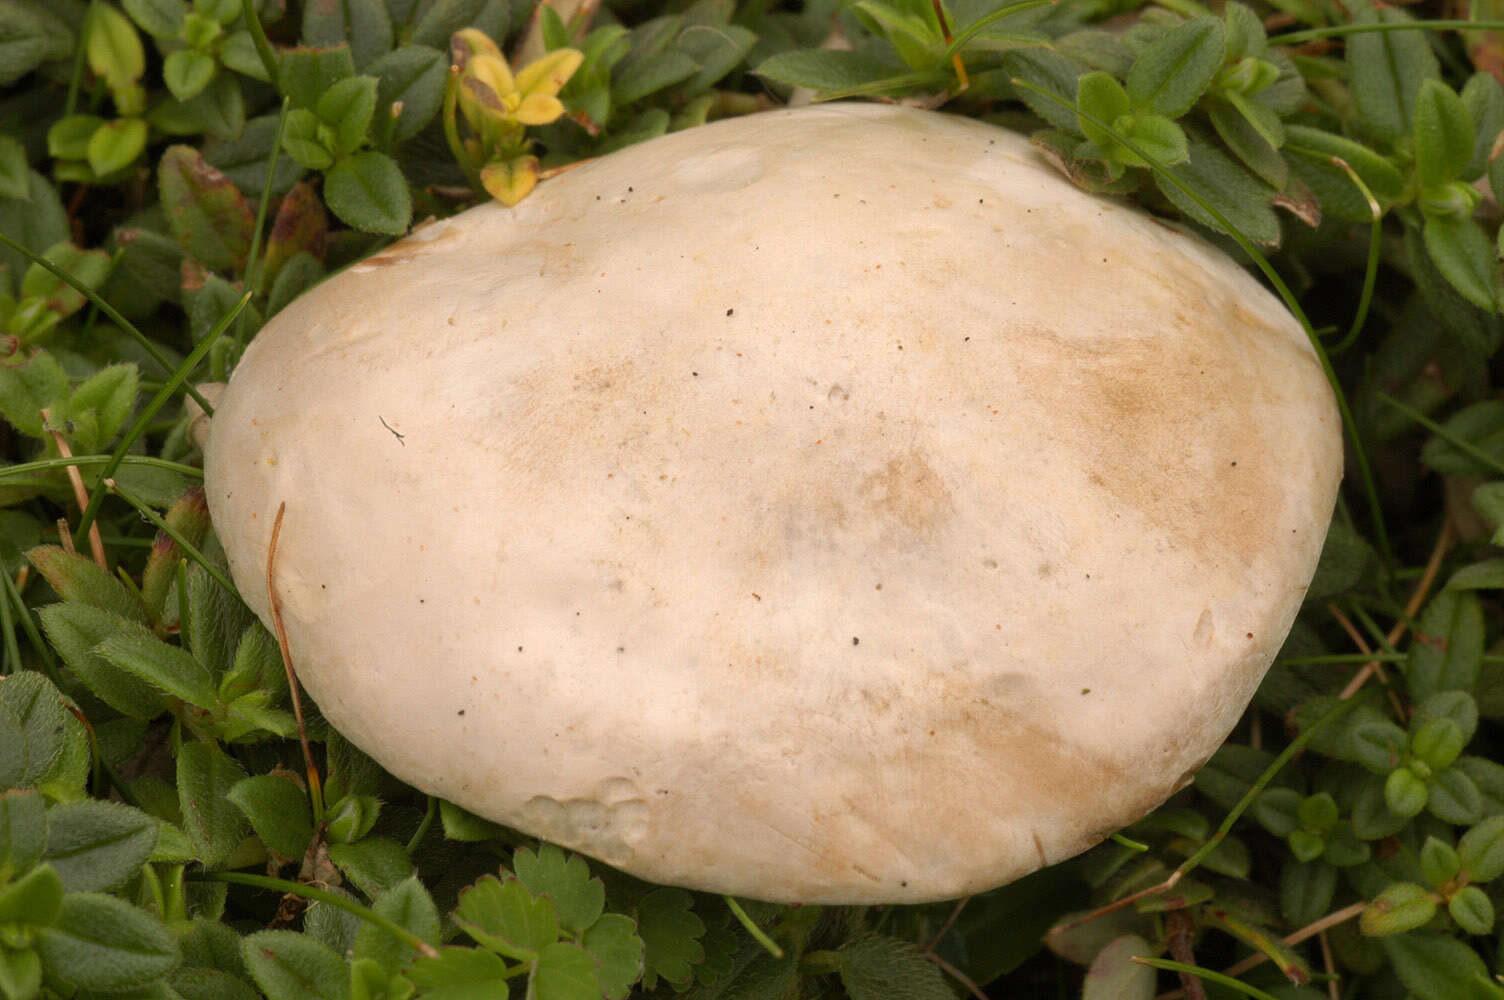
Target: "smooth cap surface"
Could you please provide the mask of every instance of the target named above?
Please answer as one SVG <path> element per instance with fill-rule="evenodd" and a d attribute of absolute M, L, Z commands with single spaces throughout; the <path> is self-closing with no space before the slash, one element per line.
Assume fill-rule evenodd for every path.
<path fill-rule="evenodd" d="M 276 574 L 297 671 L 331 722 L 400 778 L 480 814 L 597 857 L 647 879 L 776 900 L 818 902 L 924 901 L 983 890 L 1079 852 L 1181 788 L 1233 726 L 1286 634 L 1316 563 L 1342 468 L 1333 398 L 1299 326 L 1256 282 L 1209 245 L 1121 204 L 1081 193 L 1047 167 L 1022 137 L 974 121 L 879 105 L 831 105 L 731 120 L 646 142 L 550 179 L 514 211 L 490 204 L 431 226 L 319 286 L 273 319 L 245 353 L 211 423 L 207 472 L 213 519 L 245 596 L 264 614 L 267 543 L 278 504 L 288 504 Z"/>

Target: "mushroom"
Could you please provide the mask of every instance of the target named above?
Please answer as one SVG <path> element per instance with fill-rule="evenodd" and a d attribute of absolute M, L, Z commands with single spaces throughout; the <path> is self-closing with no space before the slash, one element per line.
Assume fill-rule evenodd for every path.
<path fill-rule="evenodd" d="M 1335 401 L 1301 328 L 1255 280 L 1206 242 L 1120 203 L 1082 193 L 1051 170 L 1022 137 L 976 121 L 890 106 L 848 104 L 758 114 L 661 137 L 569 170 L 511 210 L 492 203 L 430 225 L 312 290 L 272 320 L 244 353 L 211 423 L 207 451 L 207 497 L 236 581 L 264 620 L 270 529 L 285 502 L 274 580 L 297 672 L 332 724 L 401 779 L 482 815 L 655 881 L 784 902 L 918 902 L 982 891 L 1084 850 L 1185 787 L 1237 720 L 1286 635 L 1317 561 L 1342 468 Z"/>

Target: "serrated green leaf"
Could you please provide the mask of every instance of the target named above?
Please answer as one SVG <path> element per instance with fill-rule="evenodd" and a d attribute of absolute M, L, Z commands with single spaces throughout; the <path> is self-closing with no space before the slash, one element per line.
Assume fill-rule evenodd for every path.
<path fill-rule="evenodd" d="M 1137 56 L 1127 77 L 1126 89 L 1134 107 L 1173 119 L 1186 114 L 1205 91 L 1222 65 L 1225 52 L 1225 36 L 1222 20 L 1207 15 L 1191 19 L 1175 27 Z"/>
<path fill-rule="evenodd" d="M 116 897 L 89 893 L 70 893 L 63 898 L 60 915 L 53 925 L 38 932 L 36 948 L 49 977 L 78 988 L 97 990 L 120 990 L 142 985 L 159 978 L 179 962 L 179 951 L 171 933 L 159 921 Z"/>
<path fill-rule="evenodd" d="M 83 680 L 92 693 L 123 714 L 142 719 L 152 719 L 166 709 L 166 700 L 159 692 L 95 654 L 94 647 L 118 632 L 142 628 L 117 614 L 81 603 L 50 605 L 37 611 L 47 637 L 69 668 Z"/>
<path fill-rule="evenodd" d="M 353 843 L 340 843 L 329 845 L 330 858 L 344 873 L 351 883 L 368 895 L 374 897 L 389 890 L 413 874 L 413 864 L 400 844 L 383 837 L 367 837 Z"/>
<path fill-rule="evenodd" d="M 546 896 L 554 903 L 561 927 L 567 931 L 580 932 L 594 924 L 604 911 L 605 887 L 599 879 L 591 877 L 588 866 L 583 858 L 577 855 L 566 856 L 557 845 L 543 843 L 536 853 L 526 848 L 519 848 L 514 854 L 513 867 L 518 879 L 535 896 Z"/>
<path fill-rule="evenodd" d="M 557 940 L 559 935 L 559 921 L 554 905 L 550 900 L 535 898 L 519 880 L 511 877 L 504 881 L 488 875 L 461 891 L 454 921 L 463 931 L 481 945 L 518 960 L 532 961 L 545 946 Z"/>
<path fill-rule="evenodd" d="M 851 1000 L 949 1000 L 953 995 L 937 965 L 925 958 L 912 942 L 874 935 L 863 935 L 843 945 L 839 952 L 842 961 L 839 972 L 841 982 Z M 1093 972 L 1088 970 L 1085 997 L 1092 997 Z M 1116 993 L 1110 995 L 1127 999 L 1133 993 Z"/>
<path fill-rule="evenodd" d="M 96 652 L 107 661 L 169 695 L 209 711 L 218 706 L 217 692 L 213 679 L 206 668 L 181 648 L 167 644 L 151 635 L 138 632 L 122 632 L 112 636 L 96 647 Z"/>
<path fill-rule="evenodd" d="M 693 967 L 706 956 L 700 939 L 705 933 L 705 923 L 692 911 L 692 897 L 682 889 L 662 887 L 651 891 L 639 901 L 637 909 L 638 933 L 645 945 L 644 964 L 648 972 L 671 983 L 681 984 L 689 982 Z"/>
<path fill-rule="evenodd" d="M 184 830 L 200 859 L 211 869 L 224 863 L 245 835 L 248 826 L 239 808 L 228 798 L 233 787 L 247 776 L 240 764 L 212 743 L 197 741 L 184 744 L 177 755 L 177 788 Z"/>
<path fill-rule="evenodd" d="M 419 957 L 407 974 L 426 1000 L 493 1000 L 506 995 L 508 990 L 507 967 L 503 960 L 491 952 L 473 948 L 446 947 L 440 950 L 439 958 Z"/>
<path fill-rule="evenodd" d="M 584 932 L 581 943 L 594 957 L 599 966 L 596 973 L 607 1000 L 625 1000 L 632 986 L 643 974 L 645 945 L 637 934 L 635 922 L 622 914 L 603 914 Z"/>
<path fill-rule="evenodd" d="M 589 952 L 574 943 L 557 942 L 546 946 L 541 950 L 529 984 L 529 1000 L 599 1000 L 603 993 L 601 985 L 595 974 L 596 962 Z"/>
<path fill-rule="evenodd" d="M 249 777 L 236 782 L 229 790 L 226 797 L 242 812 L 253 829 L 270 851 L 285 858 L 301 860 L 313 835 L 311 811 L 306 793 L 290 774 L 269 774 Z"/>
<path fill-rule="evenodd" d="M 373 909 L 434 946 L 439 943 L 440 927 L 438 911 L 428 891 L 415 876 L 398 883 L 375 900 Z M 418 953 L 413 946 L 372 923 L 362 922 L 355 941 L 354 957 L 374 960 L 389 972 L 396 972 L 406 967 Z"/>
<path fill-rule="evenodd" d="M 306 935 L 284 930 L 271 930 L 248 935 L 242 943 L 242 954 L 250 974 L 270 1000 L 349 1000 L 349 980 L 345 961 L 331 949 Z"/>
<path fill-rule="evenodd" d="M 338 162 L 326 175 L 324 195 L 329 208 L 343 221 L 366 232 L 400 234 L 406 230 L 411 216 L 411 200 L 407 185 L 396 163 L 389 156 L 375 151 L 364 151 Z"/>
<path fill-rule="evenodd" d="M 44 859 L 52 866 L 69 892 L 108 890 L 117 887 L 136 874 L 152 854 L 158 839 L 158 822 L 140 810 L 124 804 L 91 799 L 54 806 L 49 812 Z"/>

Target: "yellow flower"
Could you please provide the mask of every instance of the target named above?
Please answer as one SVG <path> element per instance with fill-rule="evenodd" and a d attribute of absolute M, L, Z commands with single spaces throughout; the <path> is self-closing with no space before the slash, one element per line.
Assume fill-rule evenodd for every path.
<path fill-rule="evenodd" d="M 573 49 L 561 49 L 551 52 L 523 69 L 514 77 L 508 64 L 500 55 L 470 47 L 462 67 L 460 106 L 472 129 L 485 134 L 487 125 L 515 126 L 542 125 L 553 122 L 564 113 L 564 106 L 556 95 L 583 61 L 583 54 Z"/>

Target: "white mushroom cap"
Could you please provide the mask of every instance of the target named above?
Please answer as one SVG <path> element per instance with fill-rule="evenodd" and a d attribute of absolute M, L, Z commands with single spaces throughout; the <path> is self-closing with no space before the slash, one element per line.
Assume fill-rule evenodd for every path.
<path fill-rule="evenodd" d="M 1022 137 L 971 120 L 877 105 L 829 105 L 729 120 L 638 145 L 549 180 L 515 210 L 490 204 L 435 224 L 321 285 L 277 316 L 247 350 L 211 423 L 208 498 L 237 582 L 265 618 L 264 570 L 273 515 L 287 502 L 276 578 L 297 671 L 331 722 L 400 778 L 478 813 L 657 881 L 774 900 L 843 903 L 932 900 L 983 890 L 1081 851 L 1182 788 L 1234 725 L 1287 632 L 1316 563 L 1341 473 L 1341 443 L 1333 398 L 1299 325 L 1251 278 L 1211 246 L 1119 203 L 1083 194 L 1047 167 Z"/>

